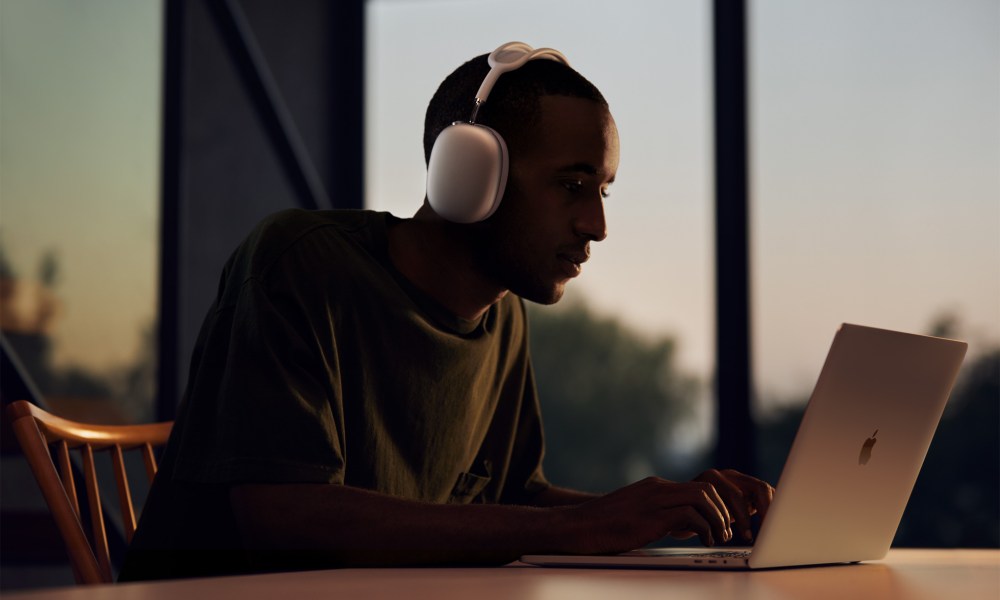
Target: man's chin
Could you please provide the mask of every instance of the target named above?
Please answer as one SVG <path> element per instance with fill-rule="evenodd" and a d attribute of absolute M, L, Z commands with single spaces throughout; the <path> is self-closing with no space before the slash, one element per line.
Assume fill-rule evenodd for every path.
<path fill-rule="evenodd" d="M 543 305 L 551 305 L 557 303 L 563 296 L 565 292 L 565 283 L 561 282 L 552 286 L 546 287 L 539 286 L 523 291 L 513 290 L 517 295 L 526 300 Z"/>

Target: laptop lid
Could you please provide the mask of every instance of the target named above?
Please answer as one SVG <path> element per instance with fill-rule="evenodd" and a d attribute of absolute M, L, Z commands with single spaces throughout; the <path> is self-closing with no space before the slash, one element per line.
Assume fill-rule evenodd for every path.
<path fill-rule="evenodd" d="M 967 343 L 849 324 L 844 324 L 837 332 L 805 412 L 776 489 L 775 496 L 748 563 L 752 568 L 859 561 L 880 559 L 887 553 L 967 350 Z"/>

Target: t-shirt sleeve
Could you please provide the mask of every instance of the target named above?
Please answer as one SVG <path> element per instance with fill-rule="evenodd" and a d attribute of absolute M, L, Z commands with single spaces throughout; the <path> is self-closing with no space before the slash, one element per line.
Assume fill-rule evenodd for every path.
<path fill-rule="evenodd" d="M 178 457 L 177 476 L 182 479 L 215 483 L 280 483 L 295 482 L 342 483 L 344 478 L 343 411 L 332 326 L 319 323 L 300 297 L 292 293 L 269 292 L 259 280 L 251 278 L 244 281 L 234 301 L 217 309 L 206 335 L 204 351 L 189 388 L 187 429 Z"/>

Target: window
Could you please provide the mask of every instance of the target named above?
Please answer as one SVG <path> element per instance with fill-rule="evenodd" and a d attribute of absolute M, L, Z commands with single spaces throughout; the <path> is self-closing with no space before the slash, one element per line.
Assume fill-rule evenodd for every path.
<path fill-rule="evenodd" d="M 162 6 L 159 1 L 109 0 L 5 0 L 0 6 L 0 96 L 0 196 L 4 213 L 0 233 L 2 280 L 2 330 L 55 412 L 70 418 L 106 422 L 131 422 L 151 419 L 155 370 L 160 104 Z"/>

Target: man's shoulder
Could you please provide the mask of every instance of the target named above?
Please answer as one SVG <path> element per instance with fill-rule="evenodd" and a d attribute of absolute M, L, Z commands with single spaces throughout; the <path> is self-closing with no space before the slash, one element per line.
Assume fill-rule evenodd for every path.
<path fill-rule="evenodd" d="M 337 210 L 284 209 L 263 218 L 251 233 L 250 238 L 255 241 L 280 245 L 293 243 L 302 237 L 319 230 L 328 231 L 333 234 L 355 234 L 368 228 L 384 217 L 384 213 L 367 210 L 345 209 Z"/>
<path fill-rule="evenodd" d="M 341 246 L 354 243 L 369 246 L 375 242 L 376 231 L 384 225 L 385 214 L 366 210 L 319 210 L 287 209 L 272 214 L 260 221 L 247 237 L 237 252 L 237 260 L 249 261 L 247 275 L 262 276 L 284 256 L 306 246 L 315 252 L 315 243 L 321 239 L 325 245 Z"/>

